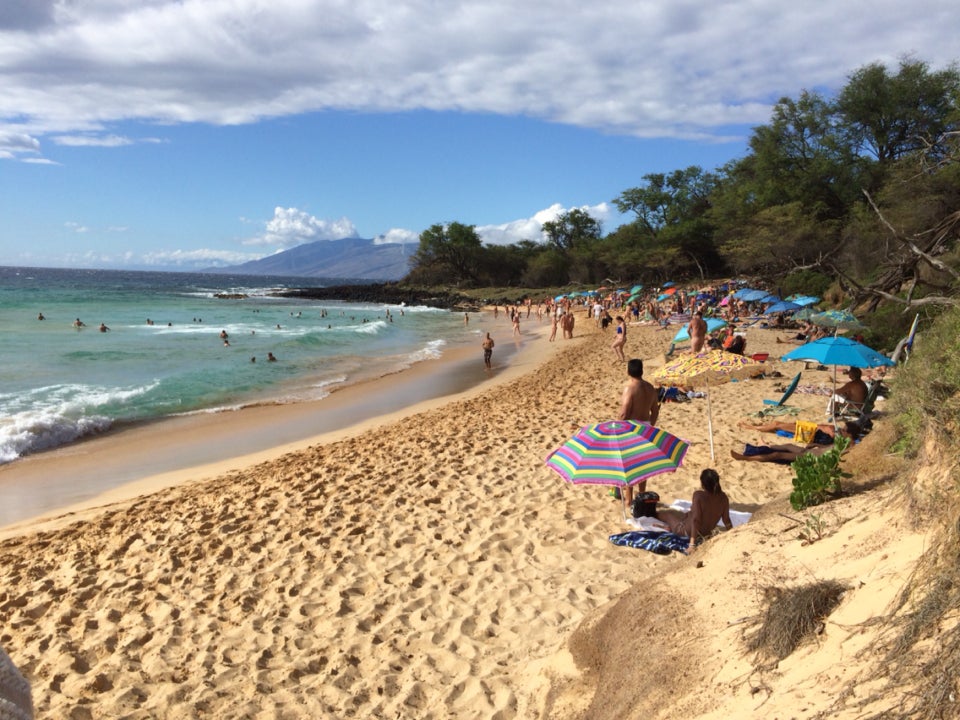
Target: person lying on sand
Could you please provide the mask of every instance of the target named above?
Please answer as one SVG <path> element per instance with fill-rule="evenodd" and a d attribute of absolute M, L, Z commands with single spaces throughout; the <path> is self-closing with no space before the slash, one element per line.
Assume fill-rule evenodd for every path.
<path fill-rule="evenodd" d="M 774 462 L 784 464 L 790 464 L 800 457 L 808 454 L 818 456 L 832 449 L 833 445 L 800 445 L 790 443 L 779 445 L 767 445 L 757 446 L 746 444 L 743 454 L 731 450 L 731 457 L 737 460 L 757 462 Z"/>
<path fill-rule="evenodd" d="M 810 445 L 832 445 L 836 434 L 855 440 L 861 435 L 861 426 L 854 422 L 846 422 L 843 427 L 836 427 L 831 423 L 816 424 L 816 432 Z M 786 432 L 796 435 L 797 431 L 799 421 L 774 421 L 763 424 L 757 425 L 742 421 L 738 423 L 739 427 L 760 432 L 767 432 L 771 433 Z"/>
<path fill-rule="evenodd" d="M 729 499 L 720 486 L 720 477 L 716 470 L 709 468 L 702 470 L 700 480 L 702 489 L 695 491 L 692 497 L 691 510 L 686 513 L 671 509 L 657 511 L 657 518 L 666 524 L 673 533 L 690 539 L 688 553 L 693 551 L 697 540 L 709 534 L 721 520 L 726 530 L 733 527 L 729 512 Z"/>

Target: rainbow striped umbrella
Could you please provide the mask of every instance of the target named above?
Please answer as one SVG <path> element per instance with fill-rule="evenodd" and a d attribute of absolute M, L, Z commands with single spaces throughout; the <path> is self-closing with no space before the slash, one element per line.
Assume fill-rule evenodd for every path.
<path fill-rule="evenodd" d="M 547 457 L 545 464 L 573 484 L 597 484 L 621 487 L 631 486 L 657 474 L 674 471 L 680 466 L 688 448 L 688 443 L 663 430 L 645 423 L 619 420 L 603 422 L 582 427 L 568 440 Z"/>

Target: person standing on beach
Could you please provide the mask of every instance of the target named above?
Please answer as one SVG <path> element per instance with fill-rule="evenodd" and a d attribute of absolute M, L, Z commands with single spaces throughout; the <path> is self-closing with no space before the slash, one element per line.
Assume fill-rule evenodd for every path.
<path fill-rule="evenodd" d="M 491 361 L 493 348 L 495 344 L 489 332 L 487 332 L 485 337 L 482 342 L 483 354 L 485 366 L 488 370 L 492 367 Z"/>
<path fill-rule="evenodd" d="M 702 351 L 706 340 L 707 329 L 707 325 L 703 318 L 702 311 L 698 310 L 691 319 L 688 325 L 688 331 L 691 341 L 691 348 L 693 353 L 698 353 Z"/>
<path fill-rule="evenodd" d="M 616 316 L 616 336 L 611 346 L 619 360 L 624 362 L 626 359 L 623 349 L 626 342 L 626 334 L 627 330 L 625 321 L 622 316 Z"/>
<path fill-rule="evenodd" d="M 556 336 L 559 319 L 556 313 L 551 313 L 551 332 L 549 337 L 549 341 L 552 342 L 554 341 Z"/>
<path fill-rule="evenodd" d="M 635 358 L 628 361 L 627 366 L 627 372 L 629 379 L 623 390 L 621 398 L 621 407 L 618 419 L 635 421 L 655 425 L 659 417 L 660 405 L 657 391 L 650 383 L 643 379 L 643 361 Z M 628 508 L 632 505 L 635 486 L 639 492 L 644 492 L 646 488 L 646 481 L 642 481 L 634 486 L 629 486 L 624 489 L 623 498 Z"/>

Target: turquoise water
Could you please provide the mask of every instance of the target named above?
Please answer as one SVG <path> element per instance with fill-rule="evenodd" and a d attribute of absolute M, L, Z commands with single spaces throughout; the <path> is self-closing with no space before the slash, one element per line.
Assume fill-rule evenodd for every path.
<path fill-rule="evenodd" d="M 54 448 L 121 423 L 149 420 L 182 413 L 212 412 L 266 402 L 293 402 L 323 398 L 336 387 L 404 369 L 421 360 L 438 357 L 450 346 L 475 340 L 476 332 L 464 326 L 461 314 L 433 308 L 304 300 L 270 297 L 273 290 L 321 284 L 309 278 L 292 278 L 0 267 L 0 464 L 32 452 Z M 217 298 L 224 293 L 246 295 L 239 299 Z M 72 325 L 78 317 L 86 326 L 78 329 Z M 102 322 L 110 331 L 98 331 Z M 278 361 L 267 362 L 271 352 Z"/>

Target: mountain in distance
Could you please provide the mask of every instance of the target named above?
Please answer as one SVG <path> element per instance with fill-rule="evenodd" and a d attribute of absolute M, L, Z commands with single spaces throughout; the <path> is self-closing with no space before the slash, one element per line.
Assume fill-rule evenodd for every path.
<path fill-rule="evenodd" d="M 322 240 L 304 244 L 260 259 L 234 266 L 211 268 L 204 272 L 257 275 L 292 276 L 377 281 L 394 281 L 402 279 L 410 271 L 409 262 L 417 247 L 412 244 L 390 243 L 377 244 L 371 239 L 345 238 L 336 240 Z"/>

